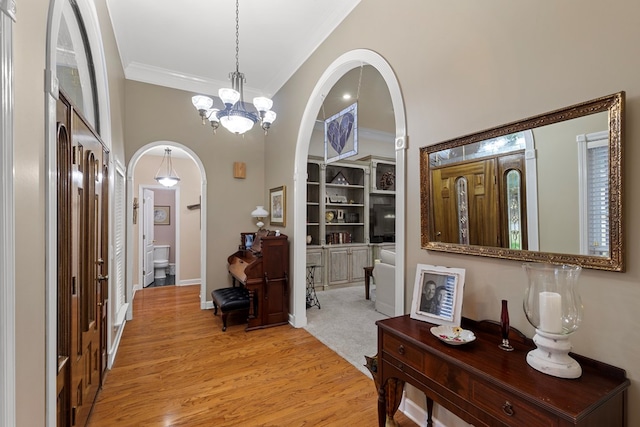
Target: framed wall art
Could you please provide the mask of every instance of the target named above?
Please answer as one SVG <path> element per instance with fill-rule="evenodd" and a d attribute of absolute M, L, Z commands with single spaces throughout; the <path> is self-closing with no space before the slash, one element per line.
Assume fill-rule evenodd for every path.
<path fill-rule="evenodd" d="M 356 155 L 358 151 L 357 107 L 357 103 L 355 103 L 336 114 L 325 120 L 324 124 L 325 140 L 325 163 L 330 163 Z"/>
<path fill-rule="evenodd" d="M 154 206 L 154 225 L 170 225 L 170 206 Z"/>
<path fill-rule="evenodd" d="M 464 283 L 465 269 L 444 267 L 422 264 L 418 264 L 417 269 L 410 315 L 410 318 L 440 325 L 456 326 L 460 325 Z"/>
<path fill-rule="evenodd" d="M 269 208 L 270 216 L 270 224 L 273 225 L 286 226 L 286 187 L 284 186 L 274 188 L 270 189 L 270 210 Z"/>

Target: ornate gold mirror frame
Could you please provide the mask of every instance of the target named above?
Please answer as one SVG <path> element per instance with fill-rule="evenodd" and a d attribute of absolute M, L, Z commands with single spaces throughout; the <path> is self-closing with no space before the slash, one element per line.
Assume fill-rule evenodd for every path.
<path fill-rule="evenodd" d="M 428 250 L 490 257 L 515 260 L 570 264 L 594 269 L 614 271 L 624 271 L 623 222 L 623 152 L 624 130 L 624 110 L 625 92 L 614 94 L 497 127 L 430 146 L 421 148 L 420 170 L 421 178 L 421 247 Z M 460 147 L 470 148 L 472 144 L 481 143 L 497 138 L 524 132 L 540 132 L 538 128 L 605 112 L 608 117 L 608 155 L 609 159 L 608 194 L 609 199 L 608 220 L 609 249 L 606 256 L 576 254 L 551 251 L 530 250 L 526 249 L 512 249 L 504 245 L 488 246 L 441 241 L 437 238 L 441 233 L 435 231 L 434 184 L 434 174 L 436 167 L 431 167 L 433 153 L 447 153 Z M 522 158 L 536 156 L 536 149 L 526 153 L 522 150 Z M 545 169 L 538 166 L 537 174 L 543 174 Z M 454 191 L 452 187 L 445 191 Z M 491 203 L 499 203 L 491 199 Z M 448 213 L 456 216 L 456 212 Z M 495 180 L 501 179 L 496 175 Z"/>

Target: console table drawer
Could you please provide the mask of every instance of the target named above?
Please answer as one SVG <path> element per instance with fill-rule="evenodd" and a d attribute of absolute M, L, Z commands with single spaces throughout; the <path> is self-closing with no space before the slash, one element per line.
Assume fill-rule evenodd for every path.
<path fill-rule="evenodd" d="M 494 386 L 490 386 L 478 381 L 472 381 L 471 386 L 471 403 L 483 409 L 487 413 L 503 422 L 513 426 L 542 427 L 548 427 L 557 426 L 557 418 L 551 414 L 532 406 L 524 401 L 498 389 Z"/>
<path fill-rule="evenodd" d="M 410 344 L 401 341 L 395 337 L 390 335 L 385 335 L 383 341 L 383 350 L 401 362 L 419 371 L 422 371 L 423 359 L 423 353 L 417 348 Z"/>

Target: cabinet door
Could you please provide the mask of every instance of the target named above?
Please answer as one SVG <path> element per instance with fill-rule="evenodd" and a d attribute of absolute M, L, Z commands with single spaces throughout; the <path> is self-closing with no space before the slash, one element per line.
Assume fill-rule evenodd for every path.
<path fill-rule="evenodd" d="M 350 263 L 350 281 L 355 282 L 364 281 L 364 268 L 370 265 L 369 257 L 370 253 L 369 247 L 365 246 L 361 246 L 359 247 L 355 247 L 350 249 L 350 257 L 349 255 Z"/>
<path fill-rule="evenodd" d="M 340 284 L 349 282 L 349 250 L 346 248 L 331 248 L 328 253 L 329 267 L 328 271 L 329 277 L 329 284 Z"/>
<path fill-rule="evenodd" d="M 323 257 L 323 253 L 322 249 L 308 249 L 306 256 L 306 264 L 309 265 L 324 266 Z M 316 267 L 314 273 L 314 284 L 318 285 L 323 283 L 324 273 L 323 275 L 324 267 Z"/>

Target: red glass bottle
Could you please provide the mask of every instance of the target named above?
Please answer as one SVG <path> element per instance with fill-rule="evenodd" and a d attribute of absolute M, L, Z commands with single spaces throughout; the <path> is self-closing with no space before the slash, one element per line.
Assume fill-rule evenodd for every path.
<path fill-rule="evenodd" d="M 502 350 L 508 351 L 512 351 L 513 348 L 510 344 L 508 339 L 510 327 L 509 322 L 509 318 L 507 300 L 502 300 L 501 312 L 500 321 L 501 330 L 502 342 L 499 346 Z"/>

